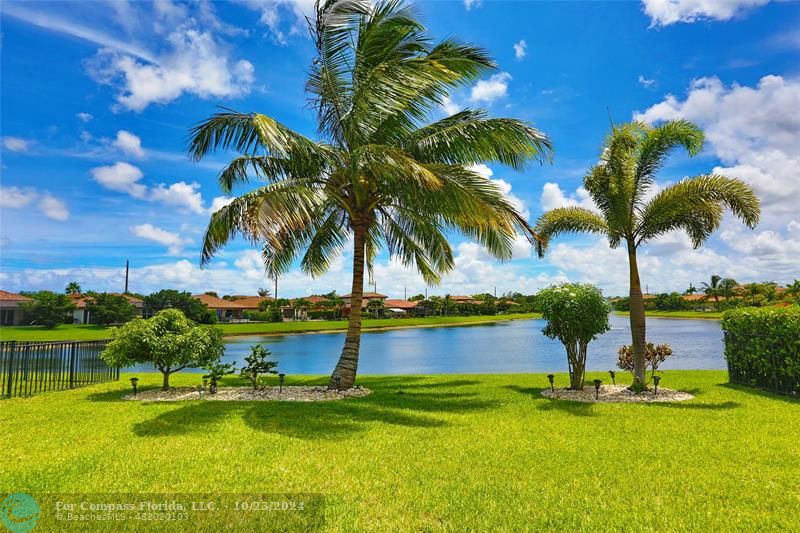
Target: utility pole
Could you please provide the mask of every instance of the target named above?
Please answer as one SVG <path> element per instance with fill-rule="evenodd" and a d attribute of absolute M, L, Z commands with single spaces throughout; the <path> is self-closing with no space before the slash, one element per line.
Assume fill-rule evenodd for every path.
<path fill-rule="evenodd" d="M 496 286 L 494 286 L 494 296 L 496 300 L 497 297 L 497 293 Z"/>
<path fill-rule="evenodd" d="M 407 300 L 407 288 L 404 284 L 404 300 Z"/>
<path fill-rule="evenodd" d="M 124 294 L 128 294 L 129 284 L 129 260 L 126 260 L 125 280 L 124 293 Z"/>

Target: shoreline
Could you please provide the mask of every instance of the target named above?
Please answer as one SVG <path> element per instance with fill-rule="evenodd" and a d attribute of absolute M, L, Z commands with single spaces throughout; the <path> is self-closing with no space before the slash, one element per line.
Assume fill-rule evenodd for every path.
<path fill-rule="evenodd" d="M 645 316 L 647 319 L 651 318 L 656 319 L 683 320 L 714 320 L 718 321 L 721 320 L 721 316 L 684 316 L 676 315 L 674 316 L 659 314 L 656 315 L 645 312 Z M 619 311 L 615 311 L 612 313 L 618 316 L 623 316 L 628 317 L 630 312 Z"/>
<path fill-rule="evenodd" d="M 532 316 L 530 317 L 517 317 L 465 322 L 459 322 L 436 324 L 399 325 L 387 326 L 362 327 L 361 333 L 365 333 L 407 329 L 428 328 L 451 327 L 459 327 L 492 324 L 503 322 L 508 322 L 520 320 L 533 320 L 540 319 L 542 316 Z M 289 331 L 279 332 L 259 332 L 227 333 L 222 337 L 226 339 L 239 337 L 258 336 L 267 337 L 293 335 L 324 334 L 329 333 L 346 333 L 347 327 L 334 329 Z"/>

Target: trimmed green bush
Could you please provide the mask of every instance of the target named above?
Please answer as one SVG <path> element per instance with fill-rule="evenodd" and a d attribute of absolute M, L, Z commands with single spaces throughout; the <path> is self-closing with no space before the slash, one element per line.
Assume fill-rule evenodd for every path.
<path fill-rule="evenodd" d="M 722 318 L 722 327 L 725 333 L 725 355 L 729 369 L 729 378 L 731 382 L 757 387 L 784 394 L 800 395 L 800 306 L 788 307 L 745 308 L 726 311 Z"/>

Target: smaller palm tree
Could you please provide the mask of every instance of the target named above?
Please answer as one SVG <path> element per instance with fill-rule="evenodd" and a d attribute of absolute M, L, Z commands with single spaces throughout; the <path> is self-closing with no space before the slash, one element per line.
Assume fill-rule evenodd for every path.
<path fill-rule="evenodd" d="M 73 282 L 69 282 L 67 286 L 66 285 L 65 293 L 69 295 L 74 294 L 80 294 L 82 289 L 81 288 L 80 284 L 76 281 L 71 281 Z"/>
<path fill-rule="evenodd" d="M 792 284 L 788 284 L 785 290 L 785 294 L 794 299 L 796 304 L 800 305 L 800 280 L 795 279 Z"/>
<path fill-rule="evenodd" d="M 698 289 L 690 283 L 689 286 L 684 292 L 685 295 L 690 295 L 694 294 L 698 292 Z"/>
<path fill-rule="evenodd" d="M 704 293 L 708 296 L 715 298 L 715 302 L 719 302 L 719 287 L 722 280 L 721 276 L 716 274 L 711 276 L 710 283 L 702 282 L 702 285 L 704 289 Z"/>
<path fill-rule="evenodd" d="M 562 233 L 587 232 L 606 236 L 612 249 L 624 242 L 627 250 L 630 280 L 630 319 L 633 345 L 635 378 L 642 387 L 645 382 L 645 352 L 646 330 L 644 304 L 636 252 L 647 241 L 675 230 L 684 230 L 697 248 L 720 226 L 726 206 L 751 229 L 757 224 L 760 212 L 759 201 L 750 186 L 740 180 L 714 174 L 686 178 L 666 187 L 648 200 L 648 193 L 655 183 L 656 175 L 668 154 L 679 147 L 685 148 L 690 156 L 698 154 L 703 148 L 704 134 L 694 123 L 678 119 L 655 127 L 639 122 L 614 126 L 604 145 L 600 160 L 584 178 L 584 185 L 598 211 L 577 207 L 567 207 L 550 210 L 540 217 L 534 230 L 539 236 L 538 254 L 543 255 L 549 241 Z"/>
<path fill-rule="evenodd" d="M 728 299 L 733 295 L 735 290 L 738 285 L 737 281 L 732 278 L 723 278 L 719 283 L 718 291 L 722 294 L 722 296 Z"/>

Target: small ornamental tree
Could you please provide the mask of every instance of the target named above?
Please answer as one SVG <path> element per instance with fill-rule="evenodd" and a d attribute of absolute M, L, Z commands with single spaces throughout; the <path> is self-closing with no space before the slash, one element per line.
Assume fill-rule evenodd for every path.
<path fill-rule="evenodd" d="M 661 364 L 669 357 L 673 355 L 672 348 L 667 344 L 654 345 L 653 343 L 647 343 L 645 349 L 645 370 L 651 372 L 647 381 L 644 385 L 637 384 L 635 381 L 633 351 L 632 345 L 624 345 L 619 348 L 618 353 L 618 368 L 631 372 L 634 377 L 634 384 L 631 388 L 634 390 L 641 390 L 650 382 Z"/>
<path fill-rule="evenodd" d="M 67 314 L 73 311 L 75 307 L 74 303 L 64 294 L 59 294 L 49 291 L 41 291 L 36 293 L 32 293 L 25 294 L 33 300 L 19 304 L 25 316 L 27 322 L 43 326 L 47 328 L 53 328 L 60 324 L 63 324 L 67 318 Z"/>
<path fill-rule="evenodd" d="M 259 377 L 264 374 L 276 374 L 277 362 L 267 359 L 271 356 L 271 352 L 260 344 L 257 344 L 251 347 L 251 354 L 244 358 L 246 365 L 240 369 L 240 375 L 241 377 L 250 381 L 254 390 L 259 389 Z"/>
<path fill-rule="evenodd" d="M 130 366 L 137 363 L 151 363 L 163 374 L 163 390 L 169 390 L 169 376 L 173 373 L 189 367 L 206 367 L 219 360 L 224 352 L 221 329 L 205 326 L 199 326 L 190 320 L 178 309 L 164 309 L 148 320 L 139 318 L 112 330 L 112 340 L 101 354 L 101 358 L 110 366 L 121 367 Z"/>
<path fill-rule="evenodd" d="M 236 372 L 235 364 L 231 363 L 222 363 L 217 360 L 205 366 L 204 369 L 208 372 L 202 378 L 210 380 L 210 386 L 209 390 L 210 394 L 217 394 L 217 384 L 224 376 L 232 374 Z"/>
<path fill-rule="evenodd" d="M 546 288 L 539 292 L 537 296 L 543 317 L 548 323 L 542 331 L 548 338 L 560 340 L 566 349 L 570 378 L 570 389 L 581 390 L 583 387 L 588 343 L 610 329 L 608 316 L 609 312 L 609 305 L 598 288 L 588 284 L 565 284 Z"/>

